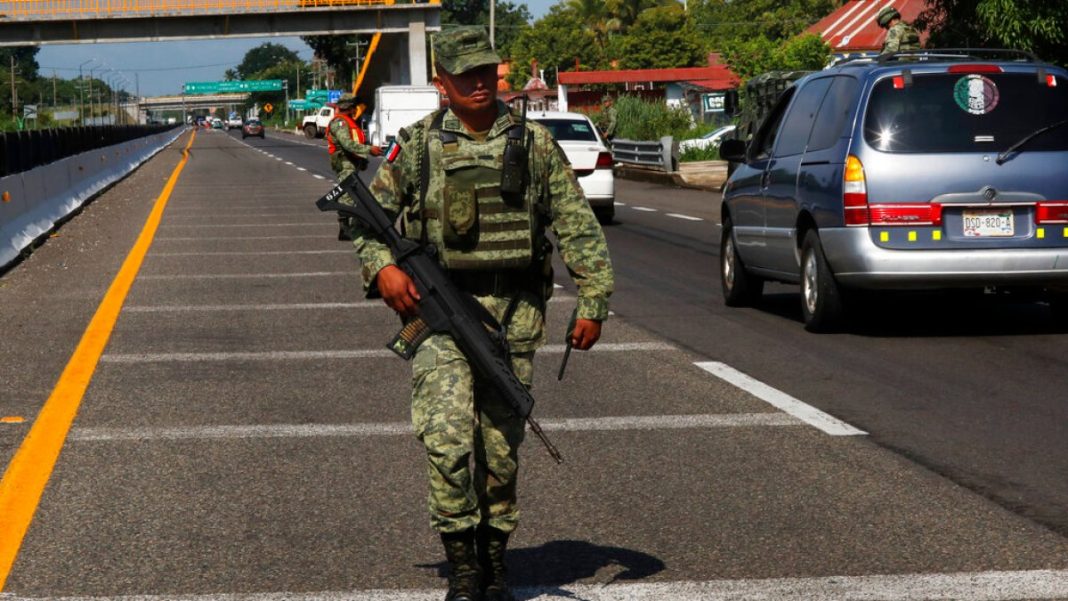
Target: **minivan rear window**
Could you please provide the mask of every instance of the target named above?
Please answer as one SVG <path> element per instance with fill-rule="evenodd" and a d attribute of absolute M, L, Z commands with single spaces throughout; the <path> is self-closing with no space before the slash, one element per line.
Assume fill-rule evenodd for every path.
<path fill-rule="evenodd" d="M 872 89 L 864 125 L 864 136 L 868 144 L 879 151 L 904 153 L 1000 152 L 1036 130 L 1068 118 L 1068 80 L 1060 76 L 1040 79 L 1037 73 L 941 73 L 937 74 L 914 74 L 910 84 L 900 76 L 879 81 Z M 1043 151 L 1068 150 L 1068 128 L 1061 127 L 1037 137 L 1026 146 L 1025 151 Z"/>

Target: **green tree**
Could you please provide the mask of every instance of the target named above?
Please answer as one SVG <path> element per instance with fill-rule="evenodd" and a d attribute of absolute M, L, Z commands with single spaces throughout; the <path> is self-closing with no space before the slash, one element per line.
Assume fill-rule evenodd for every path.
<path fill-rule="evenodd" d="M 639 17 L 643 11 L 653 8 L 676 5 L 680 6 L 678 0 L 605 0 L 605 4 L 609 12 L 618 22 L 620 31 L 625 31 L 637 22 Z"/>
<path fill-rule="evenodd" d="M 918 27 L 930 29 L 929 47 L 1000 47 L 1026 50 L 1033 52 L 1042 58 L 1063 65 L 1068 65 L 1068 38 L 1065 28 L 1068 23 L 1068 5 L 1064 2 L 1042 2 L 1034 0 L 930 0 L 928 7 L 915 22 Z"/>
<path fill-rule="evenodd" d="M 248 51 L 241 62 L 236 68 L 236 73 L 241 80 L 255 79 L 251 76 L 278 64 L 300 61 L 297 53 L 283 45 L 271 43 L 265 43 Z"/>
<path fill-rule="evenodd" d="M 536 59 L 541 67 L 546 69 L 546 84 L 555 85 L 557 70 L 573 70 L 576 60 L 582 69 L 595 69 L 607 66 L 605 51 L 596 41 L 595 33 L 578 20 L 574 12 L 560 3 L 550 8 L 549 13 L 520 35 L 512 47 L 512 69 L 508 81 L 515 87 L 522 87 L 529 78 L 531 64 Z"/>
<path fill-rule="evenodd" d="M 564 5 L 572 18 L 577 19 L 579 26 L 584 25 L 592 32 L 594 42 L 597 46 L 598 51 L 603 55 L 608 49 L 610 35 L 620 31 L 622 26 L 621 21 L 612 14 L 604 0 L 566 0 Z"/>
<path fill-rule="evenodd" d="M 512 45 L 526 29 L 529 29 L 532 18 L 526 3 L 517 3 L 501 0 L 495 4 L 495 24 L 494 39 L 497 51 L 504 58 L 510 58 Z M 444 28 L 459 25 L 481 25 L 489 27 L 489 11 L 488 0 L 443 0 L 441 20 Z"/>
<path fill-rule="evenodd" d="M 317 58 L 325 60 L 328 66 L 333 68 L 338 75 L 339 87 L 346 90 L 351 90 L 357 55 L 356 45 L 360 44 L 360 53 L 361 63 L 371 39 L 372 35 L 346 35 L 342 36 L 305 36 L 300 38 L 312 48 Z"/>
<path fill-rule="evenodd" d="M 623 68 L 632 69 L 690 67 L 705 63 L 705 55 L 702 42 L 687 21 L 683 7 L 676 2 L 667 5 L 643 10 L 633 25 L 613 49 Z"/>
<path fill-rule="evenodd" d="M 730 43 L 724 50 L 724 58 L 731 70 L 744 80 L 759 74 L 774 70 L 789 71 L 822 69 L 830 59 L 831 49 L 817 34 L 806 34 L 791 39 L 782 45 L 762 36 Z"/>
<path fill-rule="evenodd" d="M 708 49 L 720 51 L 731 45 L 737 46 L 760 36 L 776 42 L 784 41 L 800 33 L 814 23 L 834 10 L 840 3 L 833 0 L 748 0 L 744 2 L 733 0 L 688 0 L 692 25 L 701 33 Z"/>

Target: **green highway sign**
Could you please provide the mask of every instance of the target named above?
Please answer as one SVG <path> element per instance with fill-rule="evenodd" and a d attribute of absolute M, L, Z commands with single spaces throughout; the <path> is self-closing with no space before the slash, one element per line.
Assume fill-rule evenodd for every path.
<path fill-rule="evenodd" d="M 283 89 L 283 79 L 269 80 L 226 81 L 204 82 L 189 82 L 184 85 L 184 94 L 207 94 L 280 91 Z"/>
<path fill-rule="evenodd" d="M 309 110 L 321 108 L 322 103 L 318 103 L 303 99 L 297 99 L 293 100 L 290 100 L 287 107 L 292 110 Z"/>

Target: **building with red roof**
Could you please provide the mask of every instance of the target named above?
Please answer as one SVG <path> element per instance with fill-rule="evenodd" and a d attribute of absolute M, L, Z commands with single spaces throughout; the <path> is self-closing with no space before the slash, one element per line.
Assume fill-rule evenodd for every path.
<path fill-rule="evenodd" d="M 875 19 L 877 14 L 883 7 L 891 6 L 897 9 L 903 20 L 910 23 L 916 19 L 918 15 L 928 8 L 928 0 L 851 0 L 806 30 L 817 34 L 830 45 L 833 52 L 838 54 L 856 52 L 880 52 L 888 30 L 879 27 Z M 921 44 L 925 45 L 928 35 L 921 31 Z"/>

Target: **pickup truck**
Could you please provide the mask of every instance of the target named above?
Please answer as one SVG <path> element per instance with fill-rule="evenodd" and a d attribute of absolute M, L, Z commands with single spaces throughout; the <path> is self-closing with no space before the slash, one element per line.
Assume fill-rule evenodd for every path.
<path fill-rule="evenodd" d="M 328 104 L 317 110 L 314 114 L 305 116 L 302 121 L 301 128 L 307 138 L 321 138 L 325 135 L 328 125 L 335 115 L 336 106 L 332 104 Z"/>

